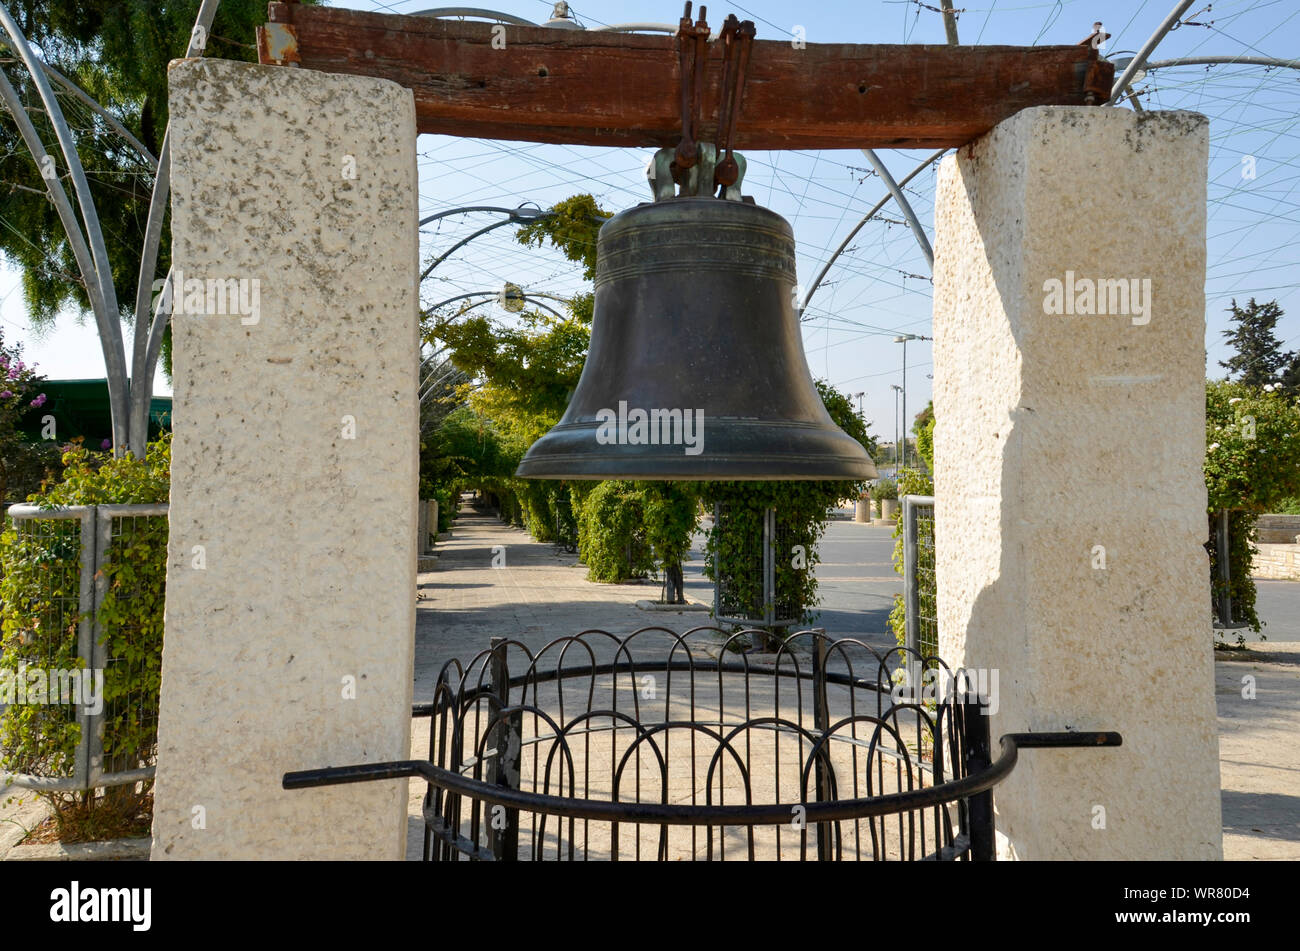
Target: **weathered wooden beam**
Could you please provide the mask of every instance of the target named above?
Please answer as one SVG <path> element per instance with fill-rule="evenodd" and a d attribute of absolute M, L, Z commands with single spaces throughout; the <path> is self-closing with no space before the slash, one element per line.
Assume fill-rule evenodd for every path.
<path fill-rule="evenodd" d="M 506 26 L 272 2 L 258 42 L 261 62 L 388 78 L 414 90 L 420 132 L 537 142 L 645 147 L 675 145 L 680 137 L 679 68 L 675 37 Z M 1103 102 L 1108 97 L 1114 69 L 1087 46 L 1040 47 L 810 44 L 798 49 L 789 41 L 757 41 L 750 62 L 735 146 L 752 150 L 874 147 L 932 148 L 961 146 L 1025 107 Z M 712 138 L 720 94 L 723 55 L 715 42 L 706 76 L 704 140 Z"/>

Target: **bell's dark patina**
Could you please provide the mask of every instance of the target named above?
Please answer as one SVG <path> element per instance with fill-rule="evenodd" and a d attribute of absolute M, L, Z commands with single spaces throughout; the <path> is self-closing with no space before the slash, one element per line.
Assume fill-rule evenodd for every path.
<path fill-rule="evenodd" d="M 527 452 L 516 474 L 525 478 L 678 480 L 867 479 L 877 474 L 864 448 L 834 424 L 813 385 L 804 354 L 795 307 L 795 247 L 791 226 L 778 214 L 750 203 L 710 198 L 676 198 L 636 207 L 613 217 L 600 231 L 591 346 L 583 373 L 562 420 Z"/>

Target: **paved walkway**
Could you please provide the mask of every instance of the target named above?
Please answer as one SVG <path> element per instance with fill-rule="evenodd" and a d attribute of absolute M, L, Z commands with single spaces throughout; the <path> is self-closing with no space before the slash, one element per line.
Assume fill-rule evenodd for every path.
<path fill-rule="evenodd" d="M 1216 662 L 1216 697 L 1219 715 L 1221 778 L 1225 859 L 1300 860 L 1300 642 L 1256 644 L 1248 655 Z M 1248 698 L 1253 687 L 1254 699 Z"/>
<path fill-rule="evenodd" d="M 635 606 L 638 600 L 659 600 L 662 586 L 656 581 L 618 585 L 591 583 L 576 555 L 556 551 L 553 545 L 537 543 L 522 530 L 504 524 L 497 518 L 463 506 L 450 540 L 438 543 L 437 571 L 419 574 L 415 660 L 416 700 L 428 699 L 442 665 L 453 658 L 464 662 L 488 647 L 491 637 L 503 636 L 518 639 L 534 650 L 559 637 L 597 628 L 624 636 L 642 627 L 663 626 L 680 632 L 713 622 L 706 611 L 644 611 Z M 702 552 L 695 551 L 684 569 L 687 600 L 711 605 L 712 585 L 702 574 Z"/>

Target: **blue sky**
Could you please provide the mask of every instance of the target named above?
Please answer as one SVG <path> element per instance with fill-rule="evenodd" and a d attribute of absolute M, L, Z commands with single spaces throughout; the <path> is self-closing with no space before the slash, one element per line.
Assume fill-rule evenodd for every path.
<path fill-rule="evenodd" d="M 1200 110 L 1212 120 L 1208 209 L 1207 346 L 1211 376 L 1227 353 L 1220 341 L 1230 298 L 1278 299 L 1286 313 L 1278 333 L 1294 350 L 1300 343 L 1300 71 L 1240 66 L 1191 66 L 1153 71 L 1135 85 L 1146 108 Z M 901 382 L 901 348 L 891 341 L 897 333 L 929 334 L 932 302 L 928 267 L 895 206 L 887 205 L 860 233 L 813 300 L 804 327 L 805 347 L 812 372 L 851 394 L 865 390 L 864 406 L 877 434 L 893 439 L 895 399 L 890 385 Z M 423 136 L 419 139 L 422 215 L 474 203 L 513 206 L 528 200 L 544 207 L 577 192 L 591 192 L 611 212 L 649 199 L 643 172 L 650 150 L 555 146 Z M 885 192 L 861 153 L 848 151 L 750 153 L 746 191 L 793 223 L 798 244 L 800 281 L 807 284 L 843 237 Z M 962 43 L 1019 45 L 1077 43 L 1101 20 L 1112 35 L 1107 52 L 1134 51 L 1172 8 L 1172 0 L 966 0 L 958 23 Z M 802 26 L 809 42 L 943 43 L 941 16 L 916 0 L 799 3 L 747 0 L 740 3 L 709 3 L 709 20 L 716 27 L 730 11 L 757 22 L 759 39 L 779 39 Z M 1218 0 L 1207 13 L 1198 1 L 1155 53 L 1156 59 L 1201 55 L 1300 56 L 1300 3 L 1295 0 Z M 478 240 L 441 265 L 421 290 L 426 304 L 511 281 L 528 289 L 561 295 L 583 288 L 577 267 L 551 253 L 517 246 L 506 227 Z M 50 377 L 102 376 L 102 359 L 92 322 L 64 314 L 54 331 L 39 337 L 30 332 L 14 273 L 1 271 L 0 314 L 7 339 L 24 341 L 25 353 Z M 572 2 L 578 20 L 590 26 L 639 21 L 674 22 L 682 10 L 679 0 Z M 492 219 L 476 215 L 447 218 L 421 235 L 426 260 Z M 929 399 L 930 345 L 915 342 L 907 347 L 909 416 Z M 927 231 L 933 232 L 933 170 L 927 168 L 908 185 L 908 197 Z M 549 16 L 551 0 L 485 0 L 483 4 L 540 22 Z M 334 6 L 407 13 L 430 9 L 430 0 L 388 3 L 348 0 Z M 880 154 L 897 179 L 910 172 L 928 153 L 886 150 Z M 1255 179 L 1243 178 L 1243 156 L 1254 156 Z"/>

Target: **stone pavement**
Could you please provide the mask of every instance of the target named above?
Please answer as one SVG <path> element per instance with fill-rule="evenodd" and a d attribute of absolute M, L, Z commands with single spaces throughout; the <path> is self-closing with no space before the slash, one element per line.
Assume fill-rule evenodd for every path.
<path fill-rule="evenodd" d="M 643 627 L 663 626 L 680 632 L 713 622 L 707 611 L 645 611 L 635 607 L 637 600 L 659 600 L 661 583 L 601 584 L 586 581 L 586 568 L 578 563 L 576 555 L 556 551 L 553 545 L 534 542 L 528 534 L 467 506 L 462 508 L 450 539 L 438 544 L 437 570 L 419 574 L 415 658 L 415 699 L 428 700 L 442 664 L 454 658 L 466 663 L 496 636 L 518 639 L 534 650 L 559 637 L 597 628 L 624 635 Z M 702 554 L 697 550 L 684 570 L 686 598 L 698 604 L 712 604 L 712 586 L 702 575 Z"/>
<path fill-rule="evenodd" d="M 1225 859 L 1300 859 L 1300 642 L 1272 643 L 1253 645 L 1250 653 L 1220 652 L 1215 666 L 1220 746 L 1220 757 Z M 1248 699 L 1253 687 L 1254 699 Z"/>

